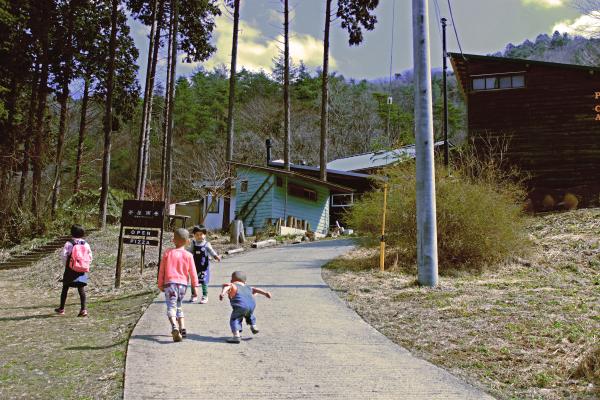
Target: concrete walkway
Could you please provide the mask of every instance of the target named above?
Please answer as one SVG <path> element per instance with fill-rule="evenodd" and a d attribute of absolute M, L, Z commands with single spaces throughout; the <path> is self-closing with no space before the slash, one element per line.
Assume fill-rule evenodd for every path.
<path fill-rule="evenodd" d="M 493 399 L 487 395 L 460 381 L 445 371 L 410 355 L 406 350 L 394 344 L 370 326 L 338 299 L 321 278 L 320 267 L 329 260 L 350 250 L 352 245 L 346 241 L 325 241 L 311 244 L 282 247 L 250 252 L 213 265 L 208 305 L 184 303 L 188 336 L 182 343 L 172 343 L 162 295 L 149 307 L 135 328 L 129 343 L 126 365 L 125 386 L 125 399 L 313 399 Z M 248 284 L 270 290 L 274 297 L 270 300 L 258 295 L 256 316 L 260 333 L 254 337 L 246 328 L 243 333 L 246 339 L 240 344 L 229 344 L 224 341 L 230 335 L 228 323 L 230 308 L 228 301 L 219 302 L 217 297 L 221 283 L 228 282 L 231 272 L 240 269 L 248 273 Z"/>

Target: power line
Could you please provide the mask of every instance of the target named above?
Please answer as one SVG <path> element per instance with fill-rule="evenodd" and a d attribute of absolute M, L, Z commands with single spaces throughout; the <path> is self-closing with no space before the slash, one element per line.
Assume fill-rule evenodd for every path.
<path fill-rule="evenodd" d="M 447 0 L 450 14 L 452 22 L 452 25 L 455 35 L 458 45 L 460 52 L 464 59 L 464 56 L 460 42 L 457 31 L 455 22 L 453 16 L 452 8 L 450 0 Z"/>
<path fill-rule="evenodd" d="M 397 1 L 393 0 L 392 25 L 391 39 L 390 54 L 389 78 L 389 92 L 391 97 L 392 81 L 393 59 L 394 46 L 394 42 L 395 20 L 395 6 L 396 2 Z"/>
<path fill-rule="evenodd" d="M 434 0 L 434 5 L 437 21 L 436 20 L 436 25 L 438 32 L 440 40 L 440 43 L 442 40 L 442 34 L 439 23 L 441 19 L 441 13 L 440 8 L 438 2 L 438 0 Z"/>

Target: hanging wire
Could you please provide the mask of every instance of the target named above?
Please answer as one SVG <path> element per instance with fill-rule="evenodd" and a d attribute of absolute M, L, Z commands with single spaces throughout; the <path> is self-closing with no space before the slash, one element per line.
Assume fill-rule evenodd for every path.
<path fill-rule="evenodd" d="M 389 76 L 389 91 L 390 97 L 392 94 L 392 82 L 393 60 L 394 47 L 395 25 L 395 8 L 396 0 L 393 0 L 392 19 L 391 45 L 390 46 L 390 55 Z"/>
<path fill-rule="evenodd" d="M 458 45 L 460 52 L 463 58 L 465 58 L 463 53 L 462 49 L 458 35 L 455 22 L 453 16 L 452 8 L 450 0 L 447 0 L 453 28 Z"/>
<path fill-rule="evenodd" d="M 436 26 L 437 28 L 440 41 L 440 43 L 443 41 L 441 29 L 440 27 L 441 15 L 440 6 L 439 8 L 438 0 L 434 0 L 434 7 L 436 15 Z"/>

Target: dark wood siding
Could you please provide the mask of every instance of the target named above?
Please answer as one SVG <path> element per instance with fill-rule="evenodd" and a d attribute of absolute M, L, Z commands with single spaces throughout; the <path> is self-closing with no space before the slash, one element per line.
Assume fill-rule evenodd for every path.
<path fill-rule="evenodd" d="M 490 57 L 453 55 L 453 64 L 456 69 L 467 100 L 469 136 L 477 142 L 480 137 L 508 140 L 507 158 L 530 176 L 529 184 L 534 192 L 551 194 L 572 191 L 589 201 L 595 196 L 596 201 L 600 184 L 600 121 L 596 121 L 595 105 L 600 103 L 594 96 L 595 92 L 600 92 L 600 69 L 535 62 L 524 60 L 515 61 Z M 525 87 L 517 89 L 475 91 L 470 88 L 473 75 L 490 74 L 499 74 L 524 71 Z"/>

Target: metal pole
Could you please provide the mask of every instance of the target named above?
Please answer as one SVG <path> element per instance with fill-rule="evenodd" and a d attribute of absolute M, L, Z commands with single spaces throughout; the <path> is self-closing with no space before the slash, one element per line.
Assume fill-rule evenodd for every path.
<path fill-rule="evenodd" d="M 384 195 L 383 206 L 382 227 L 381 231 L 380 250 L 380 270 L 383 272 L 385 269 L 385 249 L 386 245 L 385 238 L 386 213 L 387 205 L 387 194 L 388 186 L 387 181 L 384 185 Z"/>
<path fill-rule="evenodd" d="M 443 17 L 441 20 L 443 35 L 443 102 L 443 124 L 444 146 L 444 163 L 445 167 L 448 167 L 449 163 L 448 131 L 448 108 L 447 85 L 447 58 L 446 35 L 446 24 L 447 20 Z"/>
<path fill-rule="evenodd" d="M 416 150 L 416 197 L 417 219 L 417 248 L 418 280 L 421 285 L 433 287 L 437 285 L 438 280 L 436 214 L 433 140 L 433 123 L 432 96 L 429 41 L 428 11 L 427 0 L 413 0 L 413 49 L 415 80 L 415 128 Z"/>

